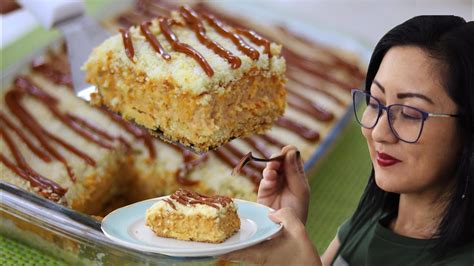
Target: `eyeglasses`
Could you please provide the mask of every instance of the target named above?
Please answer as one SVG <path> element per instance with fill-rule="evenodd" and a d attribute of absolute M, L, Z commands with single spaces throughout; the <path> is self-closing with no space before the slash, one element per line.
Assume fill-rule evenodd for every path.
<path fill-rule="evenodd" d="M 357 120 L 360 125 L 365 128 L 370 129 L 374 128 L 378 122 L 381 115 L 384 110 L 387 112 L 387 115 L 389 126 L 393 134 L 400 140 L 407 143 L 416 143 L 419 139 L 421 135 L 425 121 L 430 117 L 459 117 L 459 114 L 451 114 L 429 113 L 413 107 L 401 104 L 394 104 L 387 106 L 383 105 L 378 99 L 363 91 L 353 88 L 352 93 L 354 112 Z"/>

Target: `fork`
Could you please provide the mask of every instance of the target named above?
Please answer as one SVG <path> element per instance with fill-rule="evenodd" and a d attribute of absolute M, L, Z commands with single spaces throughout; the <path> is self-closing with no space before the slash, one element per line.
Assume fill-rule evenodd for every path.
<path fill-rule="evenodd" d="M 234 168 L 232 171 L 232 175 L 235 175 L 239 174 L 242 169 L 245 165 L 251 161 L 262 162 L 279 161 L 283 161 L 283 160 L 285 157 L 285 155 L 280 155 L 270 158 L 259 158 L 252 155 L 252 152 L 248 152 L 239 162 Z"/>

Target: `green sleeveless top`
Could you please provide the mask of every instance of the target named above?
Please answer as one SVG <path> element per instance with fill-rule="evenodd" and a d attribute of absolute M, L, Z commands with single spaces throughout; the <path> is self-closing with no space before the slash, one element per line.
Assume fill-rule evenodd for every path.
<path fill-rule="evenodd" d="M 387 223 L 394 217 L 384 214 L 369 220 L 348 238 L 348 235 L 351 228 L 350 220 L 345 221 L 339 228 L 337 233 L 341 246 L 332 265 L 339 266 L 347 265 L 356 266 L 362 265 L 368 266 L 413 265 L 433 265 L 437 266 L 444 265 L 455 266 L 459 265 L 474 266 L 474 241 L 450 251 L 440 260 L 435 261 L 433 256 L 429 249 L 434 245 L 434 240 L 428 239 L 416 239 L 398 235 L 387 228 Z"/>

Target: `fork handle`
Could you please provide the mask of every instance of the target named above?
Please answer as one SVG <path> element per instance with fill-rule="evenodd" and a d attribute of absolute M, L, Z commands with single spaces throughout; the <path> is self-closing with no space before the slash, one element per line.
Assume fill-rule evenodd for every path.
<path fill-rule="evenodd" d="M 284 159 L 285 157 L 285 155 L 280 155 L 270 158 L 266 159 L 268 158 L 263 158 L 253 157 L 252 155 L 252 160 L 262 162 L 276 161 L 280 161 Z"/>
<path fill-rule="evenodd" d="M 37 18 L 43 27 L 50 29 L 60 22 L 64 20 L 84 14 L 85 10 L 84 0 L 19 0 L 20 4 Z"/>

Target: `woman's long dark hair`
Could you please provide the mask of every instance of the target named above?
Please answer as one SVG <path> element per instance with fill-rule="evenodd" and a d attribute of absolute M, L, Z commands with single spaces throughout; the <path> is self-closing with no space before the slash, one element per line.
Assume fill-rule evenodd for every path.
<path fill-rule="evenodd" d="M 453 248 L 464 245 L 474 239 L 474 98 L 474 22 L 466 22 L 463 18 L 452 16 L 418 16 L 399 25 L 387 33 L 377 44 L 370 61 L 364 90 L 369 91 L 383 58 L 389 49 L 396 46 L 414 46 L 420 48 L 441 64 L 443 84 L 452 100 L 456 103 L 462 116 L 458 119 L 459 137 L 462 143 L 462 151 L 454 173 L 456 185 L 452 193 L 437 232 L 433 238 L 436 244 L 431 250 L 438 260 Z M 351 228 L 348 238 L 350 238 L 352 233 L 358 230 L 364 222 L 374 218 L 378 213 L 392 213 L 398 210 L 399 194 L 384 191 L 376 185 L 373 169 L 367 185 L 356 211 L 351 220 Z"/>

